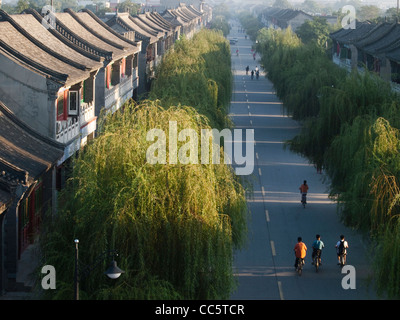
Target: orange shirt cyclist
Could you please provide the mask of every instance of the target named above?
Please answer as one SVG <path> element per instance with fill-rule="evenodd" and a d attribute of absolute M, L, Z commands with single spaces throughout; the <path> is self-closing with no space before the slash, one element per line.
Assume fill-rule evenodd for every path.
<path fill-rule="evenodd" d="M 309 188 L 307 184 L 307 182 L 305 179 L 303 183 L 299 188 L 301 193 L 303 194 L 307 194 Z"/>
<path fill-rule="evenodd" d="M 296 258 L 295 263 L 295 267 L 296 269 L 299 261 L 299 259 L 304 259 L 306 256 L 307 247 L 306 247 L 305 243 L 302 242 L 302 238 L 300 237 L 298 237 L 298 241 L 295 246 L 294 249 L 295 254 Z"/>

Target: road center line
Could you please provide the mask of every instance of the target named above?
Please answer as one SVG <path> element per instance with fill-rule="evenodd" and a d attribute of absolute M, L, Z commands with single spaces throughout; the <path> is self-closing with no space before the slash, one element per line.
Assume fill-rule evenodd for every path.
<path fill-rule="evenodd" d="M 284 300 L 283 292 L 282 288 L 282 284 L 281 281 L 277 281 L 278 287 L 280 298 L 280 300 Z"/>
<path fill-rule="evenodd" d="M 276 252 L 274 242 L 272 239 L 270 242 L 272 254 L 274 256 L 276 256 Z"/>

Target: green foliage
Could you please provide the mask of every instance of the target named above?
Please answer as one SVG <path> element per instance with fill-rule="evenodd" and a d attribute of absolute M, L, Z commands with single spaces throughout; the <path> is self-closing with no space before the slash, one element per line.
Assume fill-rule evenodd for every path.
<path fill-rule="evenodd" d="M 326 19 L 322 17 L 315 17 L 314 19 L 305 21 L 298 29 L 296 32 L 304 44 L 315 43 L 319 47 L 324 47 L 329 39 L 329 34 L 332 30 Z"/>
<path fill-rule="evenodd" d="M 229 24 L 224 16 L 220 15 L 216 16 L 215 15 L 210 23 L 210 29 L 212 29 L 221 30 L 223 34 L 225 37 L 229 34 L 230 30 L 230 28 Z"/>
<path fill-rule="evenodd" d="M 160 68 L 156 71 L 156 78 L 153 83 L 151 92 L 149 97 L 154 100 L 159 99 L 164 107 L 180 104 L 192 106 L 200 113 L 207 116 L 210 120 L 211 127 L 220 129 L 230 127 L 231 123 L 227 116 L 227 112 L 231 98 L 232 86 L 231 60 L 229 43 L 220 32 L 207 30 L 203 30 L 199 32 L 190 40 L 183 38 L 176 42 L 173 49 L 166 53 Z"/>
<path fill-rule="evenodd" d="M 245 29 L 247 34 L 251 40 L 255 41 L 257 36 L 257 33 L 263 26 L 259 18 L 255 18 L 253 15 L 246 11 L 242 11 L 238 16 L 239 19 L 241 24 Z"/>
<path fill-rule="evenodd" d="M 118 285 L 113 283 L 102 274 L 107 266 L 95 270 L 81 285 L 82 296 L 92 299 L 167 299 L 227 299 L 233 285 L 232 264 L 232 249 L 240 247 L 243 243 L 246 229 L 246 207 L 244 191 L 231 168 L 224 164 L 216 165 L 149 164 L 146 159 L 146 150 L 153 143 L 146 141 L 146 133 L 155 127 L 164 130 L 167 137 L 169 121 L 177 121 L 179 131 L 185 128 L 195 129 L 200 138 L 200 130 L 209 128 L 208 120 L 189 107 L 171 107 L 166 111 L 157 102 L 147 101 L 140 106 L 126 105 L 124 110 L 106 118 L 101 134 L 80 155 L 74 165 L 73 176 L 62 195 L 63 205 L 42 239 L 46 262 L 56 267 L 59 291 L 68 295 L 59 298 L 71 298 L 73 267 L 73 239 L 78 238 L 80 242 L 80 256 L 83 263 L 90 265 L 104 250 L 115 249 L 119 252 L 119 266 L 126 271 Z"/>
<path fill-rule="evenodd" d="M 107 259 L 80 282 L 80 299 L 228 299 L 235 284 L 232 272 L 233 250 L 244 246 L 247 228 L 247 208 L 245 198 L 245 190 L 231 166 L 223 164 L 151 164 L 147 162 L 146 153 L 153 141 L 147 141 L 147 133 L 154 128 L 163 130 L 168 138 L 170 121 L 177 121 L 178 133 L 183 129 L 194 129 L 200 138 L 202 129 L 211 129 L 215 123 L 222 125 L 226 122 L 226 110 L 231 92 L 231 73 L 226 70 L 229 62 L 229 45 L 219 32 L 202 31 L 191 40 L 182 39 L 164 59 L 154 86 L 153 100 L 147 100 L 138 105 L 129 102 L 120 110 L 101 119 L 97 138 L 90 142 L 74 161 L 72 176 L 59 197 L 59 209 L 57 215 L 45 218 L 40 241 L 44 264 L 52 264 L 57 270 L 57 290 L 44 292 L 44 299 L 73 299 L 74 253 L 74 239 L 80 239 L 79 258 L 82 265 L 92 266 L 99 255 L 108 250 L 115 249 L 119 254 L 116 260 L 125 273 L 116 282 L 104 276 L 104 271 L 108 266 Z M 184 106 L 183 102 L 192 103 L 194 107 Z M 178 151 L 186 142 L 178 142 Z M 166 147 L 166 160 L 170 156 Z M 154 100 L 159 95 L 162 100 Z"/>

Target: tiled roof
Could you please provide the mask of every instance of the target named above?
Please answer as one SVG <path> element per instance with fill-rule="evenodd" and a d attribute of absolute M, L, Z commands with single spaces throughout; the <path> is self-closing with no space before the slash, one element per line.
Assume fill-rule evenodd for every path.
<path fill-rule="evenodd" d="M 167 28 L 156 20 L 153 20 L 149 12 L 141 14 L 139 14 L 137 15 L 138 19 L 148 26 L 154 30 L 162 33 L 163 35 L 165 32 L 169 33 L 171 32 L 171 28 Z"/>
<path fill-rule="evenodd" d="M 347 29 L 342 28 L 337 31 L 330 34 L 331 38 L 342 43 L 351 44 L 365 37 L 376 25 L 369 22 L 361 22 L 357 20 L 356 21 L 356 28 L 354 29 L 349 28 Z"/>
<path fill-rule="evenodd" d="M 362 48 L 372 44 L 377 41 L 378 41 L 385 36 L 389 32 L 390 32 L 393 27 L 393 24 L 387 23 L 382 23 L 377 25 L 373 28 L 362 38 L 354 43 L 355 47 Z"/>
<path fill-rule="evenodd" d="M 110 19 L 105 23 L 109 26 L 117 30 L 121 28 L 126 30 L 135 31 L 135 38 L 144 41 L 148 41 L 152 43 L 156 42 L 159 39 L 155 36 L 158 34 L 154 31 L 149 31 L 144 28 L 133 19 L 131 17 L 128 13 L 118 13 Z"/>
<path fill-rule="evenodd" d="M 400 45 L 398 48 L 394 49 L 393 50 L 386 53 L 386 57 L 391 60 L 396 61 L 394 62 L 400 63 Z"/>
<path fill-rule="evenodd" d="M 169 21 L 163 18 L 159 13 L 155 12 L 149 12 L 151 13 L 146 13 L 151 20 L 156 22 L 161 26 L 167 29 L 175 29 L 176 27 L 177 26 L 172 25 Z"/>
<path fill-rule="evenodd" d="M 363 47 L 363 51 L 370 53 L 374 53 L 383 52 L 389 47 L 399 42 L 400 38 L 400 24 L 397 23 L 392 25 L 389 29 L 386 34 L 385 34 L 380 38 L 375 41 L 368 44 Z"/>
<path fill-rule="evenodd" d="M 72 34 L 74 38 L 82 39 L 99 50 L 103 52 L 107 60 L 115 59 L 115 60 L 135 52 L 139 52 L 138 48 L 133 45 L 131 45 L 127 42 L 122 42 L 118 39 L 112 38 L 112 40 L 106 38 L 101 34 L 106 34 L 109 30 L 99 23 L 95 24 L 92 19 L 83 21 L 82 17 L 88 18 L 88 15 L 79 15 L 68 9 L 67 12 L 60 13 L 56 13 L 56 22 L 57 24 L 61 23 L 66 30 L 67 33 Z"/>
<path fill-rule="evenodd" d="M 114 45 L 114 43 L 119 45 L 123 47 L 125 51 L 132 53 L 133 52 L 140 52 L 140 44 L 137 42 L 129 40 L 117 33 L 103 22 L 94 14 L 90 10 L 84 9 L 76 13 L 71 10 L 67 9 L 70 14 L 74 16 L 77 20 L 98 37 L 100 36 L 106 41 Z"/>
<path fill-rule="evenodd" d="M 132 22 L 138 27 L 142 30 L 143 30 L 147 33 L 150 34 L 158 39 L 162 38 L 164 36 L 164 32 L 160 31 L 162 30 L 152 28 L 152 27 L 143 21 L 139 16 L 135 15 L 130 15 L 129 17 Z"/>
<path fill-rule="evenodd" d="M 89 70 L 93 69 L 97 69 L 102 67 L 102 63 L 100 63 L 98 58 L 94 55 L 90 57 L 80 54 L 78 50 L 77 51 L 78 47 L 74 48 L 65 44 L 65 43 L 58 38 L 52 35 L 48 29 L 44 28 L 42 24 L 37 20 L 33 14 L 23 14 L 19 15 L 12 15 L 13 20 L 21 26 L 21 28 L 31 35 L 34 38 L 45 46 L 54 50 L 65 60 L 70 60 L 74 62 L 85 66 Z"/>
<path fill-rule="evenodd" d="M 10 181 L 19 175 L 19 180 L 24 180 L 23 175 L 17 173 L 25 172 L 27 176 L 27 181 L 22 181 L 23 184 L 28 185 L 33 181 L 37 179 L 62 157 L 64 148 L 63 144 L 58 143 L 48 138 L 41 135 L 20 120 L 0 101 L 0 163 L 1 171 L 8 171 L 3 168 L 14 168 L 8 174 Z"/>
<path fill-rule="evenodd" d="M 27 32 L 8 14 L 0 10 L 0 47 L 2 50 L 1 54 L 5 55 L 35 72 L 43 74 L 63 83 L 70 84 L 87 79 L 90 75 L 90 72 L 85 65 L 66 59 L 56 53 L 57 48 L 50 48 L 32 36 Z M 51 36 L 50 32 L 49 37 Z"/>

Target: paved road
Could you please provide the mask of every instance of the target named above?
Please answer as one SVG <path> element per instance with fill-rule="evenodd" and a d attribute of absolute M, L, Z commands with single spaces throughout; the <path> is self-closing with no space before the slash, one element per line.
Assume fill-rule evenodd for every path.
<path fill-rule="evenodd" d="M 315 168 L 305 159 L 283 148 L 283 142 L 299 133 L 300 127 L 296 121 L 284 115 L 283 106 L 275 94 L 272 83 L 262 73 L 259 79 L 251 80 L 244 70 L 248 64 L 251 68 L 260 67 L 258 55 L 254 61 L 251 51 L 251 41 L 245 38 L 244 33 L 239 33 L 237 27 L 233 27 L 228 38 L 238 37 L 237 44 L 231 45 L 234 80 L 234 89 L 230 112 L 237 129 L 254 129 L 255 141 L 255 164 L 252 179 L 255 196 L 247 201 L 251 212 L 247 247 L 235 253 L 234 270 L 238 280 L 238 287 L 230 299 L 269 300 L 330 299 L 376 299 L 374 292 L 367 284 L 371 271 L 367 259 L 366 242 L 359 234 L 341 225 L 336 212 L 336 205 L 328 199 L 327 184 L 323 182 L 326 175 L 317 173 Z M 356 289 L 342 289 L 342 280 L 345 276 L 337 265 L 335 246 L 340 234 L 344 234 L 349 243 L 348 264 L 354 265 L 356 274 Z M 293 249 L 299 235 L 309 248 L 303 273 L 300 278 L 294 271 L 294 256 Z M 322 256 L 323 265 L 317 274 L 311 263 L 311 246 L 317 232 L 321 235 L 321 240 L 326 244 Z M 309 185 L 308 203 L 307 208 L 303 209 L 300 202 L 299 185 L 306 179 Z M 239 57 L 235 54 L 239 48 Z"/>

